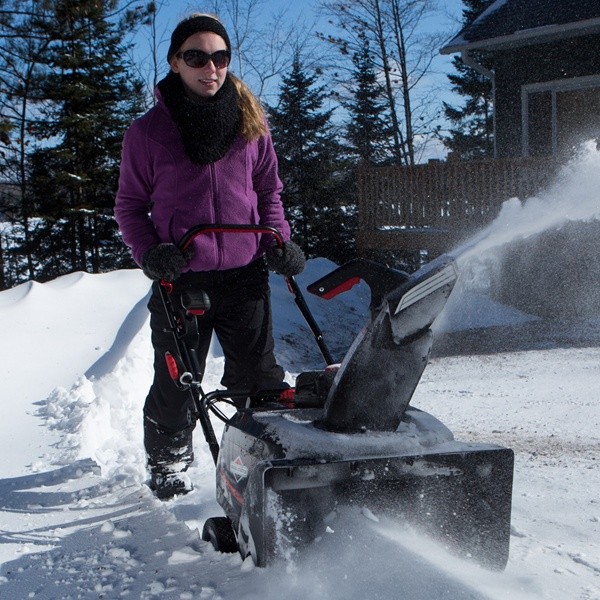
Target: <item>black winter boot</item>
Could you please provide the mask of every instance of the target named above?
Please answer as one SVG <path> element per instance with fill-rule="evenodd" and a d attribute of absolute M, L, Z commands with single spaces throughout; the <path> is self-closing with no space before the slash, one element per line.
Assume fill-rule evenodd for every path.
<path fill-rule="evenodd" d="M 169 499 L 176 495 L 186 494 L 194 489 L 186 472 L 194 458 L 192 442 L 192 434 L 194 427 L 190 426 L 178 432 L 170 433 L 161 428 L 153 421 L 147 417 L 144 417 L 144 443 L 146 451 L 148 467 L 151 476 L 150 487 L 159 499 Z"/>

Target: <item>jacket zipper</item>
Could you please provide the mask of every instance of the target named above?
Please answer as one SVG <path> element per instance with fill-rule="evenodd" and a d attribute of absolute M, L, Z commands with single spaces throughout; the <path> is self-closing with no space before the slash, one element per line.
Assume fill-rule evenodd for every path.
<path fill-rule="evenodd" d="M 213 192 L 212 196 L 214 220 L 214 224 L 220 224 L 220 214 L 218 200 L 219 192 L 217 175 L 216 174 L 216 168 L 214 163 L 210 163 L 209 166 L 211 176 L 212 188 Z M 214 233 L 215 237 L 217 258 L 217 269 L 221 269 L 223 262 L 222 234 L 218 233 Z"/>

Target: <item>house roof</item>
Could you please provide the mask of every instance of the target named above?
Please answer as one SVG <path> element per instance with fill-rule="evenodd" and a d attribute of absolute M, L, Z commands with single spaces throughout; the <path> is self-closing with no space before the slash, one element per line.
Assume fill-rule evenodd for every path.
<path fill-rule="evenodd" d="M 496 0 L 471 24 L 467 26 L 441 49 L 441 54 L 449 54 L 466 50 L 491 50 L 547 42 L 592 33 L 600 33 L 600 0 Z"/>

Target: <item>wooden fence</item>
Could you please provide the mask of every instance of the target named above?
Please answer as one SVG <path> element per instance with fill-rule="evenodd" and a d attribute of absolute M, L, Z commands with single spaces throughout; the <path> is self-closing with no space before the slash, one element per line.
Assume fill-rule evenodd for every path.
<path fill-rule="evenodd" d="M 363 167 L 358 172 L 359 216 L 359 228 L 357 239 L 359 253 L 364 254 L 372 250 L 408 250 L 427 249 L 432 256 L 447 251 L 482 227 L 488 224 L 497 216 L 504 201 L 514 197 L 525 199 L 542 189 L 557 168 L 557 164 L 546 158 L 520 158 L 473 161 L 432 162 L 411 167 Z"/>

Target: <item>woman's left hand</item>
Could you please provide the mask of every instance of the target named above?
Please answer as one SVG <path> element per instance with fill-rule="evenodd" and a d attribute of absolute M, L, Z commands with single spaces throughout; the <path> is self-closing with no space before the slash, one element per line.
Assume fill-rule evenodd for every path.
<path fill-rule="evenodd" d="M 273 271 L 286 277 L 291 277 L 300 273 L 304 270 L 306 259 L 304 253 L 300 247 L 291 240 L 284 242 L 282 249 L 276 246 L 268 248 L 265 254 L 265 258 L 268 268 Z"/>

